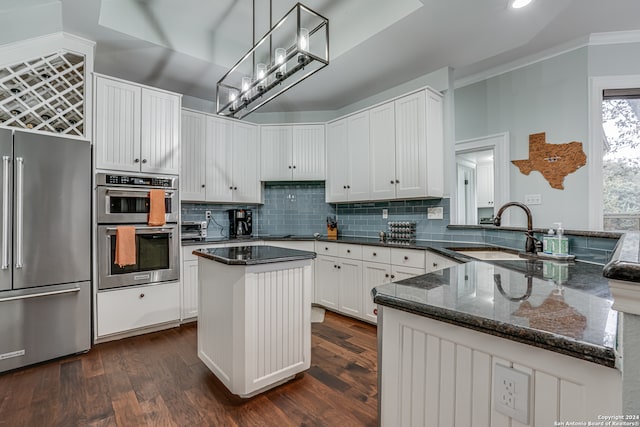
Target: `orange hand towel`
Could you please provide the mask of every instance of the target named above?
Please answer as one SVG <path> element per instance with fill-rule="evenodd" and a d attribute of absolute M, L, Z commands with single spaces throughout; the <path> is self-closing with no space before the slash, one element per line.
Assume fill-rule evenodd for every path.
<path fill-rule="evenodd" d="M 116 247 L 114 264 L 116 264 L 120 267 L 136 264 L 136 230 L 134 226 L 116 226 Z"/>
<path fill-rule="evenodd" d="M 148 221 L 148 225 L 153 226 L 163 226 L 166 222 L 165 197 L 165 191 L 161 189 L 152 189 L 149 193 L 150 203 L 149 216 Z"/>

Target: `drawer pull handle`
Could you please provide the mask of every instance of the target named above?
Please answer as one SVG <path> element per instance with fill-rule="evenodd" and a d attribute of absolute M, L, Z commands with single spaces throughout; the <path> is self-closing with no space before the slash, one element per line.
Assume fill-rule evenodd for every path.
<path fill-rule="evenodd" d="M 347 253 L 351 253 L 350 249 L 347 249 Z"/>
<path fill-rule="evenodd" d="M 373 256 L 377 256 L 377 253 L 373 252 L 372 256 L 373 254 Z"/>
<path fill-rule="evenodd" d="M 341 269 L 341 266 L 338 265 L 337 268 L 340 269 Z"/>
<path fill-rule="evenodd" d="M 395 275 L 392 274 L 390 277 L 393 279 L 395 278 Z"/>
<path fill-rule="evenodd" d="M 376 307 L 373 311 L 373 314 L 377 316 L 378 312 L 377 308 Z"/>
<path fill-rule="evenodd" d="M 325 250 L 328 251 L 328 247 L 325 247 Z"/>
<path fill-rule="evenodd" d="M 335 268 L 337 268 L 337 265 L 332 266 Z"/>
<path fill-rule="evenodd" d="M 145 296 L 144 292 L 143 294 L 142 292 L 139 296 L 140 299 L 144 298 Z"/>
<path fill-rule="evenodd" d="M 434 262 L 433 265 L 433 267 L 437 267 L 438 265 L 438 264 Z"/>
<path fill-rule="evenodd" d="M 388 274 L 385 274 L 386 279 L 387 278 L 391 276 L 387 273 Z"/>
<path fill-rule="evenodd" d="M 392 181 L 391 179 L 390 184 L 394 184 L 395 183 L 393 179 Z"/>
<path fill-rule="evenodd" d="M 409 259 L 408 256 L 404 256 L 404 260 L 407 261 Z"/>

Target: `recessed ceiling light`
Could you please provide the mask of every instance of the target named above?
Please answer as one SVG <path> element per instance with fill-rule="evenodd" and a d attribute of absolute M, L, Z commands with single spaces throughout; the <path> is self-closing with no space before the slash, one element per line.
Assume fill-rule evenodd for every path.
<path fill-rule="evenodd" d="M 532 0 L 513 0 L 512 5 L 511 3 L 512 8 L 518 9 L 526 6 L 532 2 Z"/>

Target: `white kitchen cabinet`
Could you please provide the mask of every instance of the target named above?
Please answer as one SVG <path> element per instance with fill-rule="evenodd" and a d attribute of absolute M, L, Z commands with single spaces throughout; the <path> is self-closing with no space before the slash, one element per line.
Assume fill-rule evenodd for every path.
<path fill-rule="evenodd" d="M 184 151 L 181 181 L 181 200 L 218 202 L 261 203 L 261 185 L 259 179 L 259 155 L 258 128 L 254 125 L 234 122 L 230 120 L 187 110 L 183 111 L 184 124 L 183 129 Z"/>
<path fill-rule="evenodd" d="M 326 201 L 330 203 L 347 201 L 366 200 L 370 198 L 369 168 L 369 110 L 329 124 L 327 134 L 327 154 Z"/>
<path fill-rule="evenodd" d="M 478 208 L 494 208 L 494 177 L 493 162 L 488 162 L 486 163 L 478 163 L 476 167 L 476 183 L 477 189 L 476 193 L 477 205 Z"/>
<path fill-rule="evenodd" d="M 239 122 L 233 122 L 232 155 L 232 180 L 230 184 L 233 188 L 232 193 L 232 201 L 244 203 L 261 203 L 260 167 L 260 163 L 259 159 L 260 153 L 258 130 L 257 126 L 250 124 Z"/>
<path fill-rule="evenodd" d="M 393 102 L 389 102 L 370 110 L 370 179 L 371 191 L 370 195 L 372 200 L 386 200 L 396 198 L 396 167 L 395 163 L 396 151 L 395 107 Z"/>
<path fill-rule="evenodd" d="M 291 126 L 263 126 L 261 129 L 260 152 L 261 162 L 261 181 L 282 181 L 291 180 L 292 176 L 292 158 L 291 154 L 293 139 L 293 132 Z"/>
<path fill-rule="evenodd" d="M 347 119 L 342 119 L 327 125 L 326 156 L 327 171 L 325 184 L 326 198 L 327 203 L 343 202 L 348 200 L 347 182 L 349 178 L 349 163 L 347 155 L 347 143 L 348 139 L 347 128 Z"/>
<path fill-rule="evenodd" d="M 339 288 L 340 292 L 339 299 L 339 310 L 344 313 L 356 317 L 361 317 L 362 315 L 362 261 L 348 258 L 343 258 L 337 263 L 337 267 L 339 276 Z"/>
<path fill-rule="evenodd" d="M 95 77 L 95 137 L 96 165 L 97 169 L 118 170 L 136 172 L 140 172 L 140 165 L 141 87 L 136 85 L 100 77 Z"/>
<path fill-rule="evenodd" d="M 180 164 L 180 113 L 181 95 L 144 87 L 119 80 L 96 75 L 95 80 L 96 95 L 95 100 L 95 129 L 96 167 L 100 169 L 169 174 L 179 174 Z"/>
<path fill-rule="evenodd" d="M 179 321 L 180 315 L 180 287 L 178 282 L 171 282 L 145 286 L 130 287 L 107 291 L 97 292 L 97 334 L 98 338 L 124 333 L 147 327 L 155 326 Z"/>
<path fill-rule="evenodd" d="M 427 144 L 425 128 L 426 122 L 426 96 L 424 90 L 401 98 L 394 102 L 396 111 L 395 120 L 395 158 L 396 198 L 411 198 L 427 196 Z"/>
<path fill-rule="evenodd" d="M 435 197 L 443 197 L 444 173 L 444 147 L 442 103 L 442 95 L 430 89 L 426 89 L 405 96 L 334 122 L 328 125 L 327 176 L 327 202 L 344 202 Z M 346 167 L 343 160 L 338 166 L 330 164 L 338 155 L 347 156 Z"/>
<path fill-rule="evenodd" d="M 340 296 L 339 279 L 339 272 L 337 268 L 338 259 L 335 257 L 320 255 L 316 257 L 315 270 L 315 296 L 314 301 L 319 304 L 329 309 L 339 310 L 339 300 Z"/>
<path fill-rule="evenodd" d="M 392 281 L 398 281 L 406 279 L 420 275 L 425 274 L 425 268 L 410 267 L 398 265 L 391 265 L 391 277 Z"/>
<path fill-rule="evenodd" d="M 205 136 L 206 156 L 206 201 L 231 202 L 234 194 L 231 186 L 232 180 L 232 143 L 233 125 L 231 121 L 211 116 L 206 116 L 206 132 Z"/>
<path fill-rule="evenodd" d="M 183 320 L 197 317 L 198 313 L 198 260 L 186 260 L 183 262 L 182 279 L 182 292 L 181 319 Z"/>
<path fill-rule="evenodd" d="M 202 114 L 193 112 L 186 110 L 182 110 L 182 136 L 181 141 L 182 145 L 181 150 L 182 166 L 180 176 L 180 195 L 182 200 L 195 201 L 206 201 L 206 147 L 205 143 L 206 125 L 206 116 Z"/>
<path fill-rule="evenodd" d="M 390 282 L 391 271 L 391 267 L 389 263 L 369 262 L 363 262 L 363 307 L 362 314 L 365 319 L 373 323 L 377 323 L 377 305 L 373 302 L 373 298 L 370 291 L 377 286 L 383 285 Z"/>
<path fill-rule="evenodd" d="M 284 181 L 325 180 L 325 146 L 324 125 L 291 125 L 287 126 L 261 126 L 261 181 Z"/>

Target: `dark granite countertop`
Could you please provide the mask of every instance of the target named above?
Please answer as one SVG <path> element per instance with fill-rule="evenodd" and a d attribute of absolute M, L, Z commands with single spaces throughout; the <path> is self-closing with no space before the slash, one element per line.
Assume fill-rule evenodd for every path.
<path fill-rule="evenodd" d="M 617 332 L 617 311 L 611 309 L 612 300 L 606 278 L 602 276 L 602 266 L 578 262 L 566 264 L 535 260 L 485 262 L 472 261 L 444 270 L 377 287 L 372 292 L 375 303 L 549 350 L 615 368 L 615 355 L 614 350 Z"/>
<path fill-rule="evenodd" d="M 604 268 L 603 273 L 606 278 L 610 279 L 640 283 L 640 232 L 630 232 L 623 235 L 617 244 L 610 262 Z"/>
<path fill-rule="evenodd" d="M 316 258 L 315 252 L 304 251 L 264 245 L 262 246 L 245 246 L 221 248 L 197 250 L 193 251 L 194 255 L 229 265 L 253 265 L 295 261 Z"/>
<path fill-rule="evenodd" d="M 565 230 L 562 231 L 566 235 L 588 237 L 611 238 L 616 239 L 621 237 L 625 233 L 620 231 L 606 231 L 584 230 Z M 520 227 L 502 226 L 498 227 L 492 224 L 468 225 L 457 225 L 451 224 L 446 227 L 453 230 L 476 229 L 500 230 L 515 231 L 520 231 L 525 232 L 527 231 L 526 227 Z M 533 228 L 534 233 L 546 234 L 549 228 Z"/>

